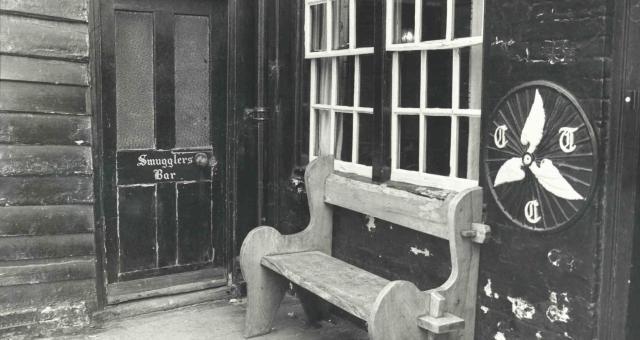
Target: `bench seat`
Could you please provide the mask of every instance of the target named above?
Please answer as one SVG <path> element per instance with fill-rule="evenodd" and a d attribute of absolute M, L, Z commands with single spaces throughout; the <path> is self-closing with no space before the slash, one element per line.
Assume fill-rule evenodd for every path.
<path fill-rule="evenodd" d="M 390 281 L 328 255 L 318 251 L 303 252 L 263 256 L 262 265 L 283 276 L 292 282 L 351 314 L 366 321 L 369 317 L 375 300 L 379 293 Z"/>

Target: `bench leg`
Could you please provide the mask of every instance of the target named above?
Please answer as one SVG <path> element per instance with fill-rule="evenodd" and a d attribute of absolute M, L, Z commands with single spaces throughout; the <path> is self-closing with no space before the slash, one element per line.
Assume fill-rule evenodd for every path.
<path fill-rule="evenodd" d="M 244 334 L 246 338 L 262 335 L 271 332 L 274 318 L 281 303 L 287 288 L 287 281 L 282 277 L 272 272 L 267 269 L 263 269 L 264 273 L 261 279 L 248 283 L 248 289 L 247 310 L 245 322 L 245 330 Z"/>
<path fill-rule="evenodd" d="M 427 312 L 427 305 L 425 295 L 412 283 L 405 281 L 393 281 L 388 284 L 379 294 L 374 304 L 370 318 L 368 321 L 368 331 L 371 340 L 427 340 L 428 336 L 427 332 L 418 327 L 417 317 Z"/>
<path fill-rule="evenodd" d="M 279 232 L 270 227 L 259 227 L 250 232 L 243 243 L 240 256 L 241 267 L 244 278 L 247 283 L 247 309 L 244 336 L 248 338 L 270 333 L 274 318 L 286 291 L 288 284 L 284 278 L 264 267 L 260 263 L 262 257 L 268 254 L 278 252 L 282 238 Z"/>

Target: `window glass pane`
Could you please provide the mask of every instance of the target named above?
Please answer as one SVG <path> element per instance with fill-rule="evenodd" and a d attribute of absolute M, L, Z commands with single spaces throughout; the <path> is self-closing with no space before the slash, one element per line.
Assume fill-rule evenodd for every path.
<path fill-rule="evenodd" d="M 373 115 L 367 114 L 359 114 L 359 134 L 358 163 L 371 166 L 372 165 L 373 143 L 372 145 L 373 139 L 372 135 L 373 131 Z"/>
<path fill-rule="evenodd" d="M 336 113 L 335 142 L 335 148 L 334 153 L 335 159 L 351 162 L 352 160 L 352 149 L 353 127 L 353 121 L 352 114 L 338 112 Z"/>
<path fill-rule="evenodd" d="M 419 116 L 401 115 L 398 118 L 400 131 L 399 132 L 400 139 L 399 148 L 399 168 L 407 170 L 418 171 L 419 153 L 419 147 L 418 143 L 419 139 Z"/>
<path fill-rule="evenodd" d="M 471 36 L 471 22 L 472 0 L 455 0 L 455 22 L 454 37 L 456 38 L 467 37 Z"/>
<path fill-rule="evenodd" d="M 363 55 L 359 57 L 360 61 L 360 107 L 367 107 L 371 108 L 374 106 L 375 84 L 375 62 L 374 55 Z"/>
<path fill-rule="evenodd" d="M 337 68 L 338 66 L 337 75 L 337 105 L 353 106 L 354 94 L 354 67 L 355 57 L 337 57 Z"/>
<path fill-rule="evenodd" d="M 333 43 L 332 47 L 334 50 L 341 49 L 345 49 L 349 48 L 349 0 L 333 0 L 332 3 L 333 18 L 332 16 L 333 24 Z"/>
<path fill-rule="evenodd" d="M 410 108 L 411 107 L 416 108 L 420 106 L 420 56 L 421 52 L 417 51 L 410 52 L 403 52 L 399 54 L 400 73 L 399 78 L 399 103 L 400 107 Z"/>
<path fill-rule="evenodd" d="M 356 0 L 356 47 L 372 47 L 374 43 L 374 0 Z"/>
<path fill-rule="evenodd" d="M 426 172 L 432 174 L 449 175 L 450 171 L 450 165 L 449 161 L 450 157 L 451 117 L 428 117 L 425 119 L 426 123 L 427 139 L 426 152 Z"/>
<path fill-rule="evenodd" d="M 319 4 L 310 6 L 311 16 L 311 40 L 310 47 L 311 51 L 323 51 L 327 49 L 326 32 L 326 4 Z"/>
<path fill-rule="evenodd" d="M 423 0 L 422 9 L 422 41 L 445 39 L 446 35 L 447 0 Z"/>
<path fill-rule="evenodd" d="M 452 84 L 452 50 L 433 50 L 427 52 L 427 107 L 432 108 L 451 108 Z"/>
<path fill-rule="evenodd" d="M 331 58 L 324 58 L 316 60 L 317 75 L 316 73 L 317 88 L 315 89 L 316 93 L 316 104 L 330 104 L 331 100 L 331 78 L 332 74 L 331 69 Z"/>
<path fill-rule="evenodd" d="M 458 117 L 459 131 L 458 157 L 458 172 L 457 177 L 462 178 L 467 178 L 468 149 L 469 143 L 469 117 Z"/>
<path fill-rule="evenodd" d="M 175 134 L 177 147 L 193 147 L 210 145 L 210 126 L 209 122 L 210 110 L 209 69 L 209 21 L 207 17 L 175 15 Z"/>
<path fill-rule="evenodd" d="M 470 48 L 461 48 L 460 51 L 460 77 L 459 81 L 460 87 L 460 95 L 459 108 L 469 108 L 470 98 Z"/>
<path fill-rule="evenodd" d="M 394 0 L 393 18 L 393 43 L 407 43 L 414 42 L 415 10 L 415 0 Z"/>
<path fill-rule="evenodd" d="M 325 155 L 329 154 L 330 148 L 329 147 L 331 131 L 333 130 L 330 125 L 330 114 L 328 110 L 314 110 L 314 114 L 316 115 L 316 119 L 315 132 L 316 138 L 314 142 L 314 155 L 316 156 Z"/>
<path fill-rule="evenodd" d="M 116 11 L 115 18 L 115 46 L 116 74 L 117 146 L 118 150 L 131 149 L 155 148 L 154 94 L 153 45 L 153 15 L 149 13 Z"/>

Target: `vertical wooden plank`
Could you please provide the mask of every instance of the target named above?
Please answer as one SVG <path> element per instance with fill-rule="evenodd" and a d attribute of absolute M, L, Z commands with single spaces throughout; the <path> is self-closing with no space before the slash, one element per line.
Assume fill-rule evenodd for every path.
<path fill-rule="evenodd" d="M 173 12 L 159 11 L 154 13 L 155 66 L 154 71 L 155 102 L 156 116 L 155 122 L 156 132 L 156 147 L 162 149 L 169 149 L 175 147 L 175 79 L 174 75 L 175 71 L 174 56 L 175 51 L 174 46 L 174 17 Z"/>
<path fill-rule="evenodd" d="M 478 45 L 470 47 L 469 72 L 469 109 L 481 109 L 482 95 L 482 74 L 483 56 L 482 45 Z M 467 163 L 467 178 L 476 180 L 479 178 L 480 156 L 481 118 L 473 118 L 469 117 L 469 131 Z M 474 0 L 472 4 L 472 9 L 471 36 L 483 36 L 483 30 L 484 0 Z"/>
<path fill-rule="evenodd" d="M 118 228 L 119 260 L 120 266 L 119 273 L 155 268 L 156 264 L 156 198 L 155 185 L 123 187 L 118 188 Z"/>
<path fill-rule="evenodd" d="M 157 186 L 157 203 L 156 207 L 157 221 L 157 243 L 156 247 L 158 267 L 163 267 L 176 264 L 177 258 L 177 227 L 176 204 L 176 183 L 159 183 Z"/>
<path fill-rule="evenodd" d="M 178 230 L 178 264 L 200 263 L 212 261 L 213 257 L 212 239 L 210 219 L 211 215 L 211 182 L 196 182 L 198 183 L 177 184 L 177 195 L 178 199 L 177 208 Z"/>

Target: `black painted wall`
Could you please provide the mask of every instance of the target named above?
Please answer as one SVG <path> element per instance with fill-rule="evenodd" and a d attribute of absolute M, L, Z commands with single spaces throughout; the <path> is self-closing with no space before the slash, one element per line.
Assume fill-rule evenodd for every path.
<path fill-rule="evenodd" d="M 560 232 L 545 234 L 536 234 L 510 224 L 501 215 L 489 195 L 485 194 L 487 209 L 486 221 L 493 229 L 491 242 L 482 247 L 480 276 L 478 288 L 476 339 L 595 339 L 597 320 L 601 234 L 603 227 L 604 185 L 601 181 L 589 211 L 573 226 Z M 610 89 L 612 0 L 573 0 L 559 1 L 537 0 L 486 0 L 483 115 L 490 114 L 500 98 L 510 89 L 527 81 L 545 79 L 567 88 L 579 100 L 598 135 L 601 159 L 600 170 L 606 172 Z M 389 279 L 408 279 L 425 289 L 441 284 L 449 274 L 448 252 L 446 243 L 382 221 L 371 221 L 360 215 L 339 209 L 334 216 L 334 255 Z M 305 82 L 302 57 L 299 53 L 287 59 L 273 59 L 281 71 L 280 77 L 291 79 L 279 93 L 281 101 L 271 104 L 280 108 L 280 114 L 272 123 L 271 138 L 281 149 L 278 165 L 271 177 L 269 198 L 274 210 L 268 221 L 287 234 L 306 227 L 308 216 L 302 175 L 307 161 L 305 116 L 308 112 L 303 96 Z M 282 39 L 274 43 L 282 50 L 301 51 L 301 21 L 281 18 L 278 22 Z M 280 7 L 289 7 L 288 11 L 299 13 L 301 1 L 280 1 Z"/>

